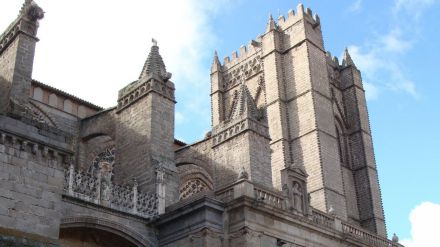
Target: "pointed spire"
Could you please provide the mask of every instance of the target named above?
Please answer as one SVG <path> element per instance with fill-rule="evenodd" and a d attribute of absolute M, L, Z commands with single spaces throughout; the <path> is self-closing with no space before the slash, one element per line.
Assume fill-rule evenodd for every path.
<path fill-rule="evenodd" d="M 221 71 L 221 64 L 218 57 L 217 51 L 215 51 L 213 61 L 211 68 L 211 73 L 215 73 L 216 72 Z"/>
<path fill-rule="evenodd" d="M 269 13 L 269 21 L 267 25 L 266 32 L 270 32 L 270 31 L 275 29 L 276 27 L 275 21 L 274 20 L 271 13 L 270 15 Z"/>
<path fill-rule="evenodd" d="M 348 48 L 345 48 L 344 54 L 343 57 L 342 65 L 345 66 L 351 66 L 356 67 L 356 66 L 353 61 L 349 53 Z"/>
<path fill-rule="evenodd" d="M 157 45 L 157 41 L 154 39 L 152 39 L 152 45 L 151 49 L 140 76 L 138 80 L 147 79 L 153 77 L 160 80 L 164 81 L 168 81 L 171 77 L 171 73 L 167 72 L 166 69 L 165 65 L 161 56 L 159 53 L 159 48 Z"/>
<path fill-rule="evenodd" d="M 231 119 L 235 119 L 240 117 L 244 115 L 251 118 L 257 118 L 258 114 L 258 110 L 256 104 L 251 95 L 247 87 L 244 82 L 242 82 L 238 91 L 237 100 L 231 115 Z"/>

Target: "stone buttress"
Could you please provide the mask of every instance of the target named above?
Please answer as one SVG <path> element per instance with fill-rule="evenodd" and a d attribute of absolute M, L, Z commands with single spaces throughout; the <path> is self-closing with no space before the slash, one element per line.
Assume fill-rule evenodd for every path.
<path fill-rule="evenodd" d="M 116 162 L 120 165 L 119 176 L 126 184 L 136 179 L 140 189 L 149 192 L 153 192 L 158 189 L 158 184 L 165 183 L 166 197 L 167 204 L 178 198 L 176 171 L 175 167 L 173 146 L 174 140 L 174 109 L 175 105 L 174 90 L 174 85 L 170 80 L 171 74 L 167 72 L 158 47 L 154 41 L 139 79 L 119 91 L 117 111 L 116 138 Z"/>

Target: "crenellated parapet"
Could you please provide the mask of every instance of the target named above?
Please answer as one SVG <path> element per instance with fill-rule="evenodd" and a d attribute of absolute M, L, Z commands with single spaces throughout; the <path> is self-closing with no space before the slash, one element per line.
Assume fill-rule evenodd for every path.
<path fill-rule="evenodd" d="M 317 13 L 313 14 L 312 10 L 309 8 L 304 9 L 304 7 L 302 4 L 298 4 L 297 7 L 296 13 L 291 8 L 288 12 L 287 17 L 281 15 L 278 17 L 277 28 L 280 30 L 285 30 L 293 25 L 299 21 L 303 19 L 307 20 L 310 23 L 315 27 L 320 26 L 320 19 Z"/>
<path fill-rule="evenodd" d="M 240 46 L 239 52 L 236 51 L 232 52 L 231 57 L 227 56 L 224 58 L 223 65 L 224 71 L 229 69 L 235 66 L 236 65 L 241 63 L 246 60 L 254 58 L 261 50 L 261 37 L 258 37 L 254 40 L 249 41 L 248 45 L 247 46 L 243 45 Z"/>

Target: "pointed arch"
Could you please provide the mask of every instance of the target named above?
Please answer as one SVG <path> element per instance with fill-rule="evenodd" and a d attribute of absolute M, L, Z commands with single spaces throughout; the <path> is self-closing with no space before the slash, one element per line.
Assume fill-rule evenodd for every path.
<path fill-rule="evenodd" d="M 351 166 L 350 157 L 351 157 L 348 142 L 346 127 L 342 120 L 337 116 L 335 116 L 335 123 L 336 137 L 339 155 L 341 164 L 344 166 L 349 167 Z"/>
<path fill-rule="evenodd" d="M 351 165 L 350 158 L 351 156 L 350 149 L 347 136 L 347 129 L 345 125 L 341 119 L 337 116 L 335 116 L 335 120 L 336 138 L 338 145 L 338 151 L 341 163 L 343 166 L 350 167 Z"/>

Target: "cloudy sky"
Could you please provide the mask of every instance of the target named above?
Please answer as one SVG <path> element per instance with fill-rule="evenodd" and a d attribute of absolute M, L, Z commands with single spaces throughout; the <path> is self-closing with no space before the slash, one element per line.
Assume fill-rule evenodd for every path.
<path fill-rule="evenodd" d="M 39 5 L 46 11 L 46 17 L 41 22 L 33 78 L 104 107 L 115 106 L 118 90 L 138 77 L 148 53 L 153 37 L 158 40 L 161 53 L 177 87 L 176 136 L 189 143 L 202 137 L 210 128 L 209 69 L 214 51 L 218 50 L 220 56 L 226 56 L 263 32 L 269 15 L 286 15 L 290 8 L 295 9 L 298 2 L 290 0 L 163 0 L 159 1 L 139 0 L 88 0 L 62 1 L 38 0 Z M 320 15 L 326 49 L 339 57 L 346 46 L 363 74 L 364 85 L 367 91 L 370 118 L 389 234 L 396 232 L 402 241 L 411 247 L 434 246 L 432 240 L 437 235 L 429 229 L 440 229 L 440 135 L 439 131 L 440 113 L 440 83 L 437 75 L 440 68 L 439 0 L 395 0 L 383 1 L 349 0 L 329 1 L 305 0 L 304 4 Z M 21 5 L 21 0 L 0 0 L 0 30 L 4 30 L 16 16 Z"/>

